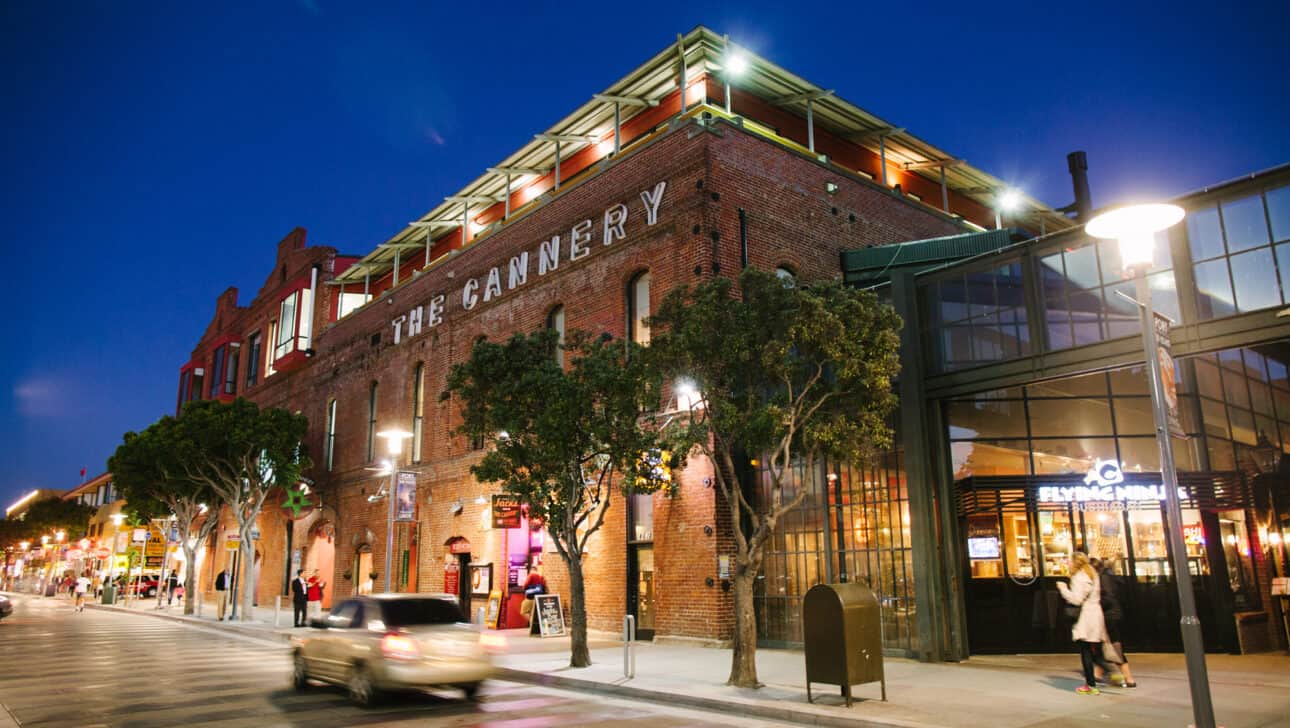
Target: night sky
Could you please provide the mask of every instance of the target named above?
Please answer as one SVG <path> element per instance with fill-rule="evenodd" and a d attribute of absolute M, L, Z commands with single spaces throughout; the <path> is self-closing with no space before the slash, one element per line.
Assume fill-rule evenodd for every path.
<path fill-rule="evenodd" d="M 100 472 L 123 434 L 174 410 L 178 371 L 210 320 L 216 296 L 232 284 L 249 303 L 270 270 L 276 242 L 295 226 L 307 227 L 310 242 L 362 255 L 559 119 L 700 23 L 820 86 L 1058 207 L 1072 201 L 1064 155 L 1086 149 L 1095 204 L 1174 195 L 1290 160 L 1290 74 L 1286 60 L 1288 3 L 1060 4 L 1064 12 L 1041 9 L 1049 3 L 845 3 L 850 10 L 829 10 L 827 3 L 712 4 L 544 3 L 352 3 L 306 0 L 264 3 L 31 2 L 0 5 L 0 56 L 4 70 L 2 245 L 10 283 L 0 368 L 0 506 L 34 487 L 69 488 Z"/>

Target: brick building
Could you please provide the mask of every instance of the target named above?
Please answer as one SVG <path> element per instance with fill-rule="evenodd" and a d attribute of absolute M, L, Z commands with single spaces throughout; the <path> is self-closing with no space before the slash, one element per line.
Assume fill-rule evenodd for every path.
<path fill-rule="evenodd" d="M 322 569 L 332 596 L 381 589 L 388 578 L 396 591 L 450 591 L 475 608 L 491 589 L 506 593 L 539 567 L 555 592 L 568 593 L 562 563 L 538 530 L 491 528 L 488 485 L 476 482 L 467 471 L 481 452 L 453 432 L 459 403 L 440 397 L 450 365 L 466 358 L 473 340 L 551 327 L 649 339 L 643 319 L 668 290 L 752 265 L 805 279 L 838 277 L 843 251 L 978 231 L 998 223 L 993 205 L 1003 183 L 767 61 L 744 53 L 707 28 L 697 28 L 361 258 L 340 257 L 332 248 L 306 247 L 299 228 L 283 240 L 265 286 L 249 306 L 239 309 L 234 288 L 219 297 L 214 320 L 180 374 L 180 399 L 249 397 L 263 406 L 285 407 L 309 417 L 312 491 L 324 505 L 298 521 L 271 506 L 260 520 L 258 598 L 282 594 L 293 565 Z M 718 570 L 719 557 L 733 553 L 732 538 L 709 479 L 710 465 L 698 460 L 681 473 L 678 493 L 615 502 L 586 559 L 589 624 L 594 629 L 616 629 L 625 613 L 636 614 L 643 632 L 660 638 L 723 641 L 734 621 Z M 379 432 L 398 428 L 414 433 L 393 468 L 415 474 L 414 517 L 393 525 L 392 573 L 384 573 L 391 478 Z M 1065 217 L 1029 199 L 1007 222 L 1041 231 L 1071 226 Z M 202 570 L 205 588 L 226 557 L 220 547 Z M 501 622 L 517 625 L 519 599 L 506 599 Z"/>

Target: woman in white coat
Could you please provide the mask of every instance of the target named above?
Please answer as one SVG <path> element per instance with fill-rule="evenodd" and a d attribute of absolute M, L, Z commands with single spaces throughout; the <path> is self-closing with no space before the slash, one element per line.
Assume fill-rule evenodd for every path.
<path fill-rule="evenodd" d="M 1100 604 L 1100 591 L 1099 576 L 1090 564 L 1087 556 L 1081 552 L 1073 552 L 1070 562 L 1072 576 L 1068 585 L 1062 582 L 1056 583 L 1060 594 L 1070 604 L 1079 606 L 1079 615 L 1072 629 L 1072 636 L 1079 648 L 1085 684 L 1076 689 L 1076 693 L 1093 695 L 1098 694 L 1094 672 L 1095 656 L 1101 644 L 1108 639 L 1104 617 Z"/>

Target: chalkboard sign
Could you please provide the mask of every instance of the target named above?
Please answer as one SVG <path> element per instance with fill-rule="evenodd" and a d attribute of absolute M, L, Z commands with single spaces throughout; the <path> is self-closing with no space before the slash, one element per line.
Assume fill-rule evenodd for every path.
<path fill-rule="evenodd" d="M 498 625 L 502 595 L 501 591 L 493 591 L 489 594 L 485 620 L 487 627 L 496 629 Z"/>
<path fill-rule="evenodd" d="M 541 594 L 535 596 L 535 612 L 542 637 L 561 636 L 565 635 L 565 627 L 560 596 L 556 594 Z"/>

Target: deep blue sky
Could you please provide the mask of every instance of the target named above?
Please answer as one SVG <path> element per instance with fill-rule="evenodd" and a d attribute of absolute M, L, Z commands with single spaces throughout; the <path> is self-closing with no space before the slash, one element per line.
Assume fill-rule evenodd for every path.
<path fill-rule="evenodd" d="M 0 5 L 0 67 L 4 67 L 0 240 L 9 274 L 0 375 L 0 506 L 32 487 L 72 487 L 82 466 L 96 475 L 126 430 L 141 428 L 173 409 L 179 368 L 211 318 L 215 296 L 231 284 L 249 301 L 267 274 L 277 241 L 295 225 L 307 227 L 310 241 L 362 254 L 694 26 L 702 23 L 885 119 L 1058 207 L 1072 199 L 1063 155 L 1076 148 L 1088 151 L 1095 204 L 1175 194 L 1290 160 L 1290 78 L 1286 61 L 1286 3 L 1181 4 L 1062 3 L 1063 12 L 1041 9 L 1049 3 L 847 3 L 848 11 L 797 3 L 556 3 L 339 3 L 323 0 L 257 3 L 29 2 Z"/>

